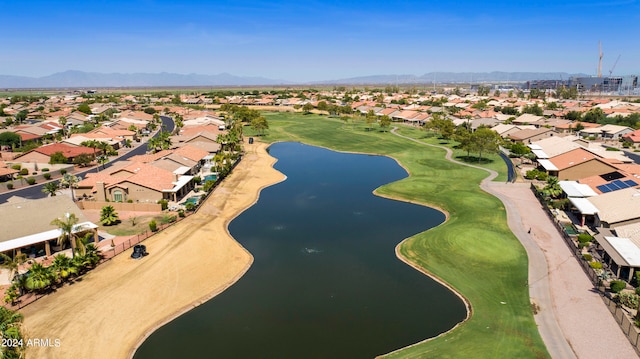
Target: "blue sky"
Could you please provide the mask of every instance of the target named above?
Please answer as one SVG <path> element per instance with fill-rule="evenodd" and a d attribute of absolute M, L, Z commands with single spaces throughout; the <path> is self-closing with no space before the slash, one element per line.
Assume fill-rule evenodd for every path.
<path fill-rule="evenodd" d="M 69 69 L 96 72 L 162 72 L 212 74 L 225 72 L 241 76 L 257 76 L 301 82 L 383 74 L 422 74 L 433 71 L 467 72 L 502 71 L 557 71 L 596 74 L 598 59 L 598 41 L 603 41 L 603 73 L 607 74 L 620 54 L 614 74 L 640 74 L 640 1 L 579 0 L 522 2 L 518 1 L 350 1 L 195 1 L 134 0 L 120 1 L 45 1 L 1 1 L 0 6 L 0 31 L 3 45 L 0 51 L 0 74 L 40 77 Z"/>

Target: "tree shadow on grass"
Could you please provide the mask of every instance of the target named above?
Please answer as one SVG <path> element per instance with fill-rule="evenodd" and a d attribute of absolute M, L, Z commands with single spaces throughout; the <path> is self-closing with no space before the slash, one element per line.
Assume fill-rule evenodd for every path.
<path fill-rule="evenodd" d="M 492 163 L 495 161 L 494 160 L 487 158 L 484 157 L 480 158 L 476 156 L 470 156 L 472 155 L 467 156 L 463 155 L 464 156 L 456 156 L 455 158 L 460 161 L 467 163 L 476 164 L 487 164 Z"/>

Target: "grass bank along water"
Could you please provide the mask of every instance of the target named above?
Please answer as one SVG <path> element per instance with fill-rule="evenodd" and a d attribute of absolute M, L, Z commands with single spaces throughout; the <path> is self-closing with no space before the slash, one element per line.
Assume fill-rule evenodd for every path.
<path fill-rule="evenodd" d="M 487 175 L 484 171 L 457 165 L 445 160 L 443 150 L 422 146 L 390 134 L 377 131 L 366 131 L 363 125 L 346 126 L 339 120 L 313 115 L 266 113 L 270 129 L 265 141 L 295 140 L 343 151 L 389 155 L 398 160 L 412 176 L 377 189 L 381 195 L 403 198 L 408 201 L 435 205 L 450 214 L 447 222 L 433 229 L 407 239 L 400 247 L 399 252 L 410 261 L 449 284 L 468 300 L 472 308 L 472 315 L 465 323 L 449 333 L 390 355 L 395 358 L 423 356 L 428 357 L 507 357 L 532 358 L 549 357 L 537 330 L 529 302 L 527 282 L 527 258 L 524 250 L 507 226 L 505 210 L 498 199 L 480 190 L 479 183 Z M 490 158 L 493 162 L 482 164 L 502 172 L 499 180 L 506 180 L 505 166 L 496 154 Z M 417 137 L 426 137 L 420 130 L 405 130 Z M 436 144 L 442 142 L 434 137 L 421 139 Z M 458 152 L 454 157 L 464 155 Z"/>

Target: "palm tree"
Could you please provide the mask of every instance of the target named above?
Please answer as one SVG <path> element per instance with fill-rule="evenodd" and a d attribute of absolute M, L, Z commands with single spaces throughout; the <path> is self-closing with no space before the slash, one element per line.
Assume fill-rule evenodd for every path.
<path fill-rule="evenodd" d="M 27 278 L 26 285 L 27 289 L 33 291 L 42 291 L 48 288 L 52 283 L 55 277 L 53 271 L 47 267 L 44 266 L 40 263 L 35 262 L 29 270 L 29 274 Z"/>
<path fill-rule="evenodd" d="M 74 195 L 73 188 L 77 187 L 77 183 L 81 181 L 81 178 L 77 176 L 70 174 L 65 174 L 62 179 L 61 178 L 60 184 L 71 189 L 71 196 L 73 201 L 77 200 L 76 199 Z"/>
<path fill-rule="evenodd" d="M 99 148 L 101 142 L 97 140 L 93 139 L 91 140 L 84 141 L 80 143 L 81 145 L 86 147 L 93 148 L 93 157 L 96 161 L 97 159 L 97 148 Z M 97 167 L 97 172 L 99 172 L 99 164 Z"/>
<path fill-rule="evenodd" d="M 79 221 L 75 214 L 71 213 L 67 213 L 64 219 L 56 218 L 49 224 L 57 226 L 60 231 L 60 234 L 58 238 L 57 243 L 59 246 L 63 246 L 67 241 L 70 242 L 72 249 L 72 256 L 75 256 L 75 249 L 79 243 L 79 238 L 74 234 L 83 228 L 76 225 Z M 79 244 L 82 246 L 82 243 Z"/>
<path fill-rule="evenodd" d="M 63 281 L 72 276 L 78 274 L 78 268 L 74 267 L 70 258 L 63 254 L 57 254 L 54 258 L 52 265 L 53 270 L 56 274 L 59 279 Z"/>
<path fill-rule="evenodd" d="M 16 254 L 12 258 L 7 255 L 3 253 L 0 253 L 0 257 L 2 260 L 0 267 L 8 269 L 9 273 L 8 277 L 9 281 L 13 281 L 14 277 L 18 270 L 18 267 L 25 262 L 27 258 L 24 253 Z"/>
<path fill-rule="evenodd" d="M 543 189 L 543 193 L 548 196 L 554 198 L 556 198 L 562 194 L 562 188 L 560 187 L 558 178 L 554 176 L 550 176 L 547 180 L 547 184 Z"/>
<path fill-rule="evenodd" d="M 50 196 L 56 196 L 57 193 L 60 187 L 60 183 L 57 181 L 53 181 L 47 183 L 43 185 L 42 190 L 43 193 L 45 193 Z"/>
<path fill-rule="evenodd" d="M 102 207 L 100 215 L 100 223 L 106 226 L 110 226 L 118 223 L 119 221 L 118 215 L 113 206 L 110 205 Z"/>

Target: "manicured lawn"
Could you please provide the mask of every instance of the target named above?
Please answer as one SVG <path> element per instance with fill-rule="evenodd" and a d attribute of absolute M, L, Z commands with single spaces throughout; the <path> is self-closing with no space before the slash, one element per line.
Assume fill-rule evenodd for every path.
<path fill-rule="evenodd" d="M 270 128 L 261 141 L 297 141 L 343 151 L 383 154 L 395 158 L 411 173 L 410 177 L 384 186 L 376 190 L 379 194 L 437 206 L 449 212 L 449 220 L 438 227 L 410 238 L 402 243 L 400 250 L 403 256 L 456 288 L 471 304 L 472 312 L 471 318 L 453 331 L 437 338 L 392 354 L 390 358 L 545 358 L 549 356 L 537 330 L 530 305 L 527 285 L 527 261 L 526 252 L 507 227 L 505 210 L 499 200 L 479 189 L 478 183 L 487 176 L 487 172 L 455 164 L 445 160 L 443 150 L 415 143 L 389 133 L 380 132 L 377 126 L 372 131 L 365 131 L 364 124 L 344 125 L 340 120 L 314 115 L 266 113 Z M 506 167 L 498 155 L 489 157 L 492 161 L 482 164 L 501 172 L 499 180 L 506 180 Z M 442 142 L 436 138 L 423 138 L 425 133 L 416 129 L 402 128 L 399 133 L 434 144 Z M 467 153 L 455 152 L 456 157 Z M 252 135 L 248 128 L 245 135 Z"/>

